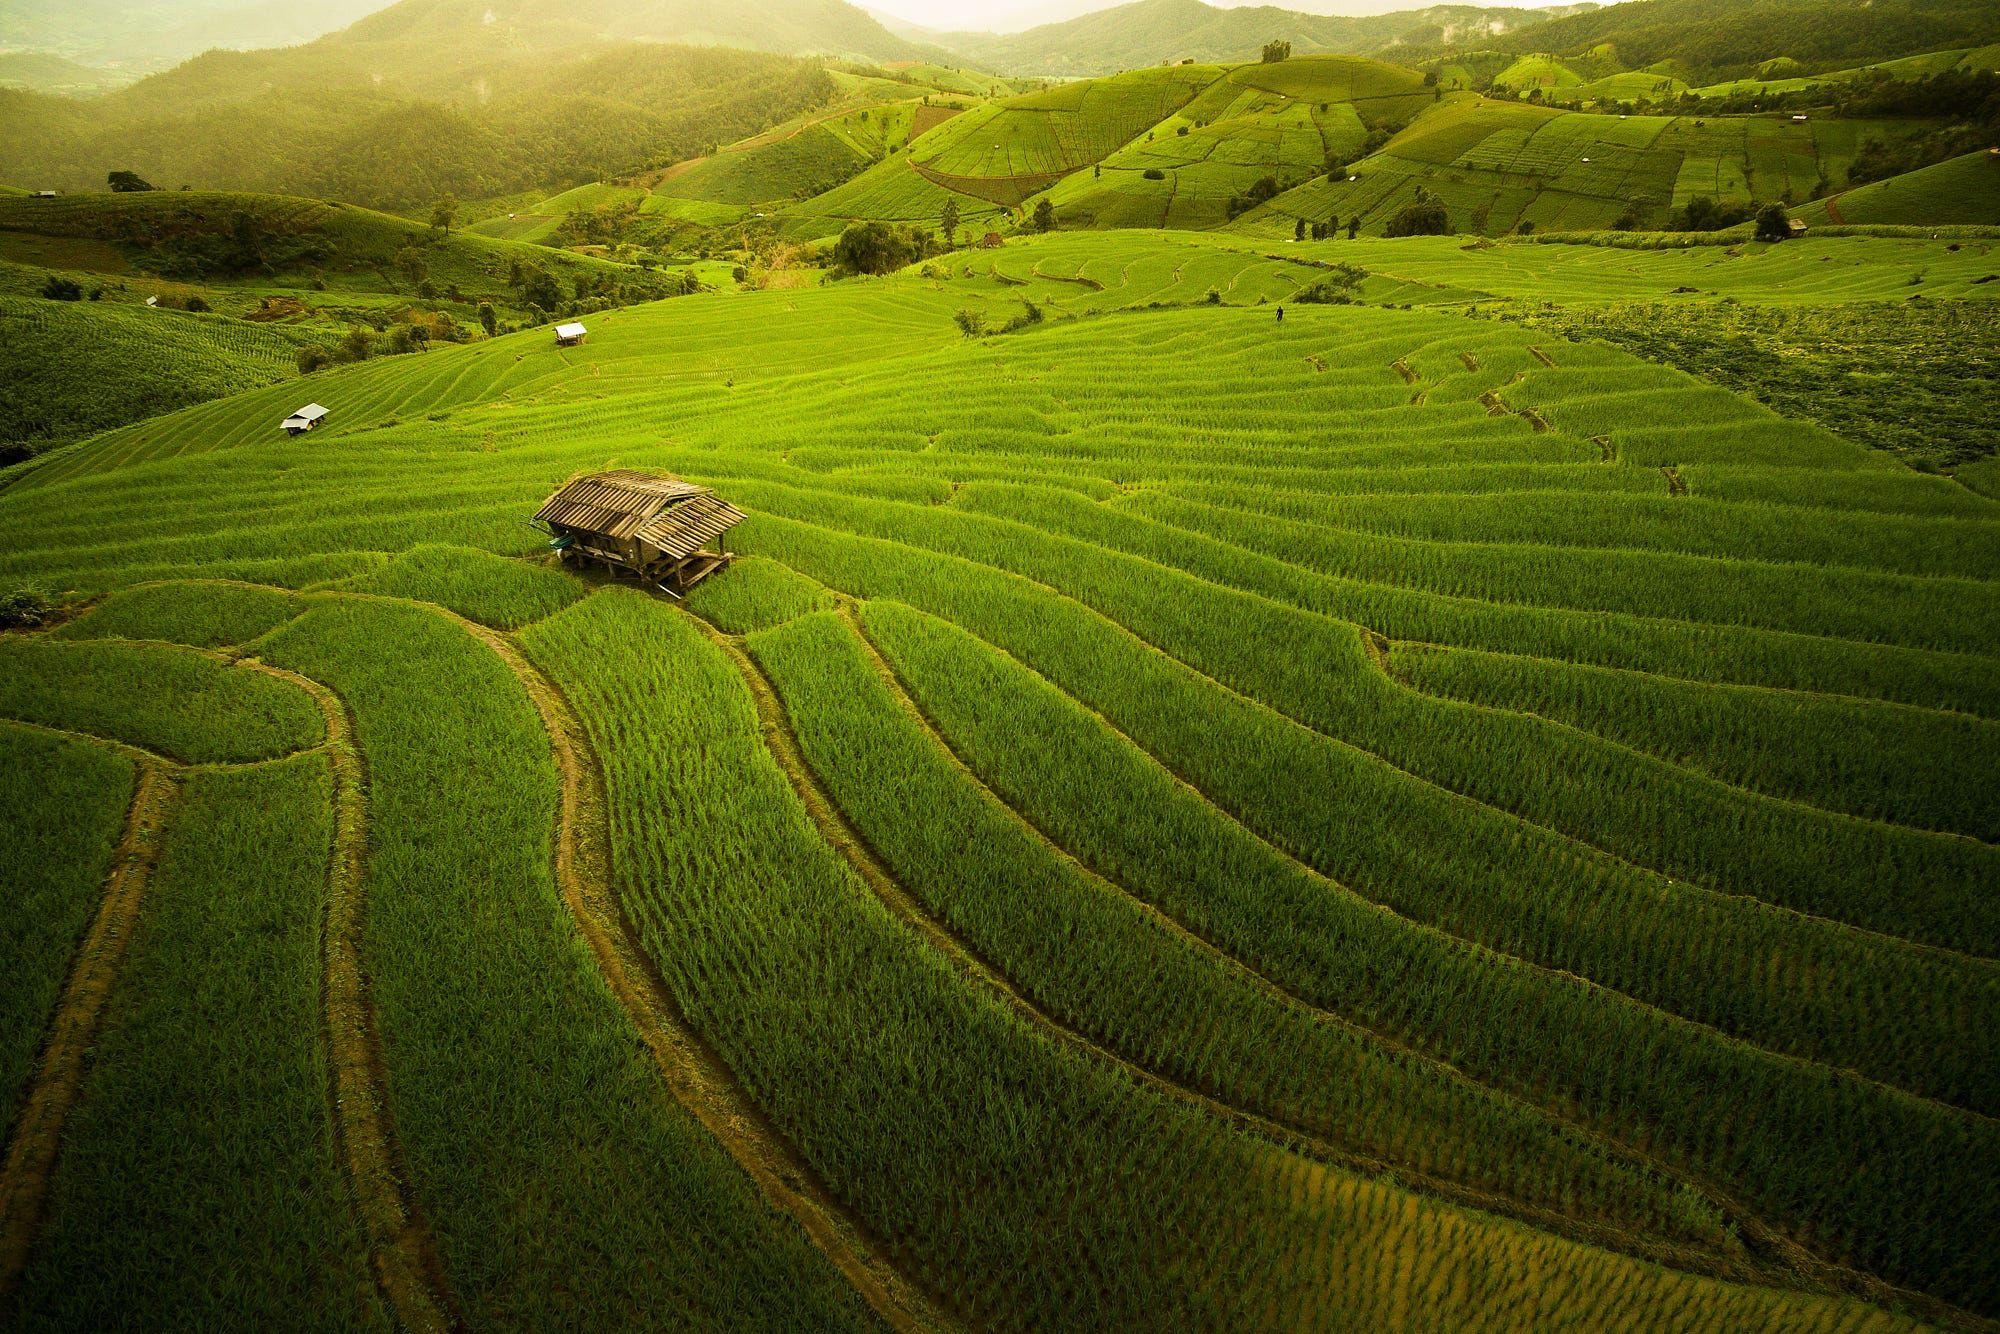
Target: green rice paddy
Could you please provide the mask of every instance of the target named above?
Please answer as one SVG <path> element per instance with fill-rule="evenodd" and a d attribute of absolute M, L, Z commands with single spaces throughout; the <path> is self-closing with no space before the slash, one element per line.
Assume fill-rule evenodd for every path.
<path fill-rule="evenodd" d="M 334 370 L 313 383 L 327 424 L 285 437 L 296 387 L 259 387 L 103 432 L 0 476 L 0 586 L 31 582 L 67 604 L 57 626 L 0 635 L 0 854 L 21 873 L 1 913 L 0 1106 L 9 1119 L 74 1075 L 33 1238 L 0 1281 L 0 1321 L 97 1328 L 164 1302 L 193 1321 L 281 1327 L 1600 1328 L 1894 1330 L 2000 1316 L 1999 1114 L 2000 880 L 2000 513 L 1968 444 L 1915 471 L 1852 422 L 1877 392 L 1843 373 L 1837 414 L 1749 398 L 1672 312 L 1730 302 L 1737 331 L 1836 329 L 1920 288 L 1975 357 L 1991 355 L 1994 241 L 1885 235 L 1648 248 L 1444 237 L 1293 242 L 1269 228 L 1161 232 L 1151 223 L 953 252 L 895 275 L 779 291 L 721 291 L 599 313 L 579 348 L 537 330 Z M 1323 154 L 1375 104 L 1411 113 L 1384 155 L 1473 178 L 1549 176 L 1588 200 L 1687 174 L 1692 124 L 1447 100 L 1347 61 L 1267 72 L 1171 67 L 959 113 L 840 188 L 922 219 L 935 191 L 1067 172 L 1058 208 L 1096 208 L 1086 186 L 1147 160 L 1220 182 Z M 750 516 L 728 539 L 739 559 L 684 601 L 561 566 L 525 520 L 569 476 L 606 467 L 661 469 L 712 487 Z M 117 963 L 93 999 L 93 932 L 102 899 L 128 905 Z M 1361 270 L 1345 306 L 1295 302 L 1338 263 Z M 70 1067 L 44 1033 L 88 1011 L 90 1058 Z M 959 311 L 1001 326 L 1032 303 L 1038 323 L 968 339 Z M 1674 357 L 1620 334 L 1645 323 L 1682 334 Z M 1966 376 L 1941 401 L 1976 412 L 1981 387 Z"/>

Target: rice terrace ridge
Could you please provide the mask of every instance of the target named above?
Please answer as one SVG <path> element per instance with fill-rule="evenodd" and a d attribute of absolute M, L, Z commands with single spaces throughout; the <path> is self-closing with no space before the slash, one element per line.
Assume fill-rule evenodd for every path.
<path fill-rule="evenodd" d="M 1326 14 L 1185 0 L 1050 4 L 973 32 L 955 0 L 341 0 L 12 0 L 0 41 L 0 1329 L 38 1330 L 1984 1331 L 2000 1327 L 2000 10 L 1984 0 L 1658 0 Z"/>

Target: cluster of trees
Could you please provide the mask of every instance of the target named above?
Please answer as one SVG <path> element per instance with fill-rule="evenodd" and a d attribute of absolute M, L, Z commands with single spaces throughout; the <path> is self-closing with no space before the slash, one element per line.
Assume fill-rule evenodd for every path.
<path fill-rule="evenodd" d="M 1414 199 L 1389 220 L 1384 229 L 1384 236 L 1395 237 L 1449 234 L 1452 230 L 1448 211 L 1440 198 L 1420 184 L 1416 189 Z"/>
<path fill-rule="evenodd" d="M 1681 209 L 1673 212 L 1668 230 L 1703 232 L 1723 230 L 1748 220 L 1752 215 L 1750 205 L 1738 203 L 1720 203 L 1707 196 L 1695 196 Z"/>
<path fill-rule="evenodd" d="M 1336 216 L 1323 221 L 1309 221 L 1301 217 L 1295 223 L 1294 240 L 1325 240 L 1335 238 L 1343 229 L 1340 219 Z M 1356 239 L 1361 223 L 1360 215 L 1352 215 L 1346 223 L 1344 230 L 1348 239 Z"/>
<path fill-rule="evenodd" d="M 1892 138 L 1871 138 L 1862 145 L 1847 173 L 1848 184 L 1858 185 L 1911 171 L 1992 145 L 2000 136 L 2000 76 L 1990 71 L 1950 71 L 1932 78 L 1872 85 L 1867 93 L 1843 103 L 1843 114 L 1941 118 L 1945 123 Z"/>
<path fill-rule="evenodd" d="M 406 312 L 402 319 L 376 331 L 360 325 L 352 326 L 338 344 L 331 347 L 318 344 L 306 344 L 297 351 L 297 367 L 302 374 L 309 374 L 329 366 L 359 363 L 375 356 L 402 355 L 426 351 L 433 342 L 466 342 L 469 336 L 465 329 L 444 313 Z M 493 314 L 490 305 L 481 303 L 482 324 Z M 498 326 L 488 326 L 489 335 Z"/>
<path fill-rule="evenodd" d="M 1292 300 L 1302 304 L 1350 304 L 1354 299 L 1354 292 L 1368 275 L 1366 270 L 1348 263 L 1334 265 L 1327 277 L 1320 279 L 1296 293 Z"/>
<path fill-rule="evenodd" d="M 937 236 L 916 225 L 870 221 L 850 224 L 835 242 L 831 252 L 832 269 L 837 276 L 890 273 L 938 253 Z"/>
<path fill-rule="evenodd" d="M 1261 59 L 1262 63 L 1281 63 L 1291 57 L 1293 48 L 1290 40 L 1278 39 L 1266 42 L 1262 48 Z"/>
<path fill-rule="evenodd" d="M 198 209 L 178 207 L 131 217 L 121 239 L 140 248 L 139 264 L 166 276 L 188 279 L 276 272 L 281 269 L 326 263 L 335 255 L 331 244 L 323 234 L 278 228 L 252 209 L 232 209 L 226 216 Z"/>
<path fill-rule="evenodd" d="M 1233 219 L 1275 198 L 1284 188 L 1275 176 L 1267 175 L 1257 179 L 1246 191 L 1231 197 L 1226 204 L 1228 217 Z"/>

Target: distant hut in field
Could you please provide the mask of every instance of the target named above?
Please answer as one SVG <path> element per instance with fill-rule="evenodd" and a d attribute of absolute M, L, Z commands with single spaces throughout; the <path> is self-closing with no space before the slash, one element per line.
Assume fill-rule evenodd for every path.
<path fill-rule="evenodd" d="M 584 342 L 588 332 L 586 326 L 578 321 L 557 326 L 555 333 L 558 346 L 569 347 L 580 345 Z"/>
<path fill-rule="evenodd" d="M 981 248 L 988 249 L 1000 248 L 1005 244 L 1002 237 L 998 232 L 988 231 L 979 243 Z"/>
<path fill-rule="evenodd" d="M 42 199 L 52 199 L 58 197 L 58 192 L 54 190 L 37 190 L 34 197 Z"/>
<path fill-rule="evenodd" d="M 1805 236 L 1808 230 L 1807 222 L 1795 217 L 1787 219 L 1787 237 L 1794 239 Z"/>
<path fill-rule="evenodd" d="M 622 469 L 578 476 L 569 481 L 546 501 L 532 521 L 550 534 L 550 544 L 565 561 L 600 562 L 612 570 L 630 570 L 677 598 L 732 559 L 724 544 L 725 534 L 746 516 L 710 490 L 668 474 Z"/>
<path fill-rule="evenodd" d="M 327 417 L 329 410 L 325 407 L 316 403 L 311 403 L 301 408 L 282 422 L 282 429 L 289 435 L 296 436 L 314 430 Z"/>

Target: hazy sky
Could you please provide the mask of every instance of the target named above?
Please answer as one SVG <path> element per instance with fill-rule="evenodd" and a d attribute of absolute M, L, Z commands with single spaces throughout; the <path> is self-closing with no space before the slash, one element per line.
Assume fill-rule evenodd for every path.
<path fill-rule="evenodd" d="M 1104 8 L 1126 0 L 855 0 L 863 6 L 935 29 L 1011 31 Z M 1241 4 L 1266 3 L 1298 11 L 1356 16 L 1424 7 L 1441 0 L 1206 0 L 1211 4 L 1229 8 Z M 1493 0 L 1518 7 L 1542 7 L 1560 0 Z"/>

